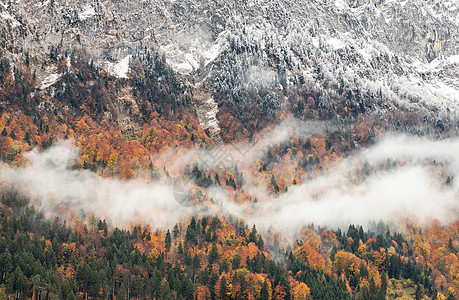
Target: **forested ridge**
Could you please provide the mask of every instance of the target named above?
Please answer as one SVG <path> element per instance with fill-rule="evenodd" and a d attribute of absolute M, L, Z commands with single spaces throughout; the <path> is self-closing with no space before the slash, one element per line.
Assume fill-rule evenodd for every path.
<path fill-rule="evenodd" d="M 413 294 L 416 299 L 454 298 L 458 264 L 454 254 L 457 249 L 458 223 L 445 226 L 435 224 L 423 233 L 413 226 L 411 235 L 407 241 L 402 235 L 388 231 L 384 233 L 364 232 L 362 227 L 350 225 L 346 231 L 310 227 L 303 230 L 294 246 L 282 245 L 276 237 L 267 244 L 254 225 L 251 229 L 241 220 L 230 217 L 194 217 L 165 231 L 139 225 L 126 229 L 111 228 L 105 221 L 89 216 L 87 222 L 78 219 L 69 224 L 58 218 L 51 220 L 44 218 L 43 213 L 28 205 L 29 200 L 10 190 L 2 194 L 0 229 L 2 238 L 0 242 L 0 298 L 75 299 L 81 298 L 102 299 L 205 299 L 384 299 Z M 440 246 L 438 240 L 433 239 L 439 230 L 448 241 L 446 247 Z"/>
<path fill-rule="evenodd" d="M 7 183 L 0 183 L 0 299 L 388 299 L 402 298 L 429 299 L 456 299 L 459 291 L 459 225 L 457 221 L 445 224 L 433 219 L 427 227 L 413 220 L 404 221 L 400 233 L 393 233 L 382 221 L 368 230 L 357 224 L 338 229 L 311 225 L 298 232 L 263 231 L 230 214 L 196 214 L 188 216 L 170 228 L 156 228 L 144 223 L 135 223 L 119 228 L 92 212 L 81 211 L 62 202 L 57 211 L 47 211 L 40 207 L 32 191 L 22 191 Z M 273 129 L 283 120 L 329 122 L 324 130 L 303 134 L 291 134 L 282 142 L 270 142 L 260 148 L 261 157 L 247 165 L 243 163 L 221 168 L 205 168 L 195 160 L 176 167 L 173 163 L 190 150 L 207 151 L 216 147 L 208 131 L 203 130 L 196 116 L 194 88 L 168 66 L 164 54 L 136 49 L 128 78 L 117 78 L 92 62 L 91 58 L 84 50 L 76 48 L 63 54 L 52 48 L 48 63 L 57 65 L 62 78 L 49 89 L 41 87 L 34 71 L 34 59 L 23 53 L 21 62 L 6 56 L 0 56 L 0 160 L 8 169 L 29 166 L 28 151 L 36 149 L 41 153 L 63 140 L 69 140 L 79 151 L 78 158 L 71 161 L 70 170 L 87 170 L 102 178 L 127 181 L 137 179 L 152 182 L 180 177 L 193 182 L 194 186 L 187 199 L 194 205 L 211 205 L 216 201 L 204 192 L 209 187 L 219 187 L 238 203 L 256 204 L 259 200 L 246 184 L 256 182 L 265 187 L 268 195 L 275 198 L 312 177 L 322 174 L 342 159 L 375 142 L 384 133 L 410 133 L 437 138 L 452 133 L 456 124 L 439 121 L 431 125 L 420 116 L 408 111 L 391 110 L 384 115 L 372 112 L 372 97 L 352 91 L 331 101 L 318 91 L 308 90 L 300 85 L 283 95 L 274 95 L 266 91 L 244 91 L 228 95 L 226 90 L 213 94 L 219 102 L 219 118 L 224 142 L 251 143 L 258 135 Z M 362 163 L 351 176 L 353 182 L 363 182 L 373 174 L 389 171 L 408 162 L 394 159 L 381 166 Z M 438 177 L 446 187 L 455 179 L 439 171 Z M 281 96 L 288 100 L 282 107 L 276 104 Z M 165 151 L 169 160 L 160 161 Z M 428 161 L 427 165 L 438 166 L 436 162 Z"/>

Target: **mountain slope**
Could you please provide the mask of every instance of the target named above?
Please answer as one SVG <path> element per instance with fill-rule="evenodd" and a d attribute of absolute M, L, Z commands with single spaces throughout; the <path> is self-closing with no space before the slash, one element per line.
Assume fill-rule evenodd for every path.
<path fill-rule="evenodd" d="M 169 64 L 178 72 L 187 75 L 188 82 L 203 83 L 198 88 L 211 93 L 217 102 L 227 100 L 231 106 L 237 106 L 236 114 L 241 114 L 252 103 L 258 102 L 264 114 L 276 114 L 286 102 L 292 106 L 297 103 L 298 89 L 303 88 L 320 93 L 340 118 L 348 117 L 344 108 L 346 100 L 355 102 L 361 112 L 369 110 L 383 115 L 392 109 L 414 112 L 435 126 L 438 118 L 449 121 L 456 120 L 459 96 L 458 68 L 459 42 L 458 1 L 430 1 L 410 0 L 402 2 L 394 1 L 280 1 L 140 1 L 67 1 L 23 1 L 0 5 L 3 47 L 14 53 L 27 52 L 41 63 L 54 53 L 65 55 L 65 50 L 80 45 L 88 50 L 97 63 L 117 75 L 116 69 L 110 68 L 110 63 L 118 62 L 141 49 L 159 49 L 165 53 Z M 45 88 L 50 74 L 39 74 Z"/>

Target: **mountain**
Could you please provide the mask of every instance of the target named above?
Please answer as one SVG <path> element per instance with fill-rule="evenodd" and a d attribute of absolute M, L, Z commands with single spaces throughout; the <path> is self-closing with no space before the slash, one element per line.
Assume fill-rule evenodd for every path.
<path fill-rule="evenodd" d="M 37 66 L 45 64 L 50 54 L 65 55 L 65 51 L 77 47 L 87 49 L 96 63 L 116 76 L 125 77 L 128 72 L 127 62 L 140 51 L 153 48 L 164 53 L 169 65 L 192 85 L 193 90 L 203 98 L 198 104 L 227 101 L 229 106 L 235 107 L 233 114 L 242 114 L 252 103 L 257 102 L 265 114 L 276 114 L 286 103 L 296 109 L 298 95 L 303 96 L 302 89 L 320 94 L 324 107 L 330 111 L 330 117 L 342 119 L 369 111 L 379 115 L 402 110 L 420 116 L 423 122 L 435 126 L 439 120 L 457 122 L 459 43 L 458 1 L 423 1 L 419 0 L 397 1 L 249 1 L 66 1 L 24 1 L 4 3 L 0 6 L 2 47 L 12 53 L 26 53 L 37 60 Z M 45 70 L 36 69 L 42 87 L 46 88 L 60 78 L 49 65 Z M 202 118 L 201 123 L 218 135 L 218 111 L 210 109 L 212 124 Z M 356 113 L 348 114 L 345 106 Z"/>
<path fill-rule="evenodd" d="M 137 0 L 0 0 L 0 299 L 400 299 L 456 299 L 459 294 L 459 182 L 459 31 L 458 0 L 241 0 Z"/>

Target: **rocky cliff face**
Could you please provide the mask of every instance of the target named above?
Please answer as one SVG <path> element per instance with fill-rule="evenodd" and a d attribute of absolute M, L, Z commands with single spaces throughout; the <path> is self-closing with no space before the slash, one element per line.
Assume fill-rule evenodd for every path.
<path fill-rule="evenodd" d="M 52 0 L 42 1 L 22 0 L 0 4 L 0 32 L 2 47 L 12 53 L 29 52 L 39 63 L 45 61 L 53 51 L 63 54 L 67 48 L 81 47 L 88 49 L 96 61 L 116 63 L 134 53 L 136 49 L 157 48 L 161 49 L 174 69 L 213 95 L 215 99 L 226 99 L 242 107 L 257 95 L 266 111 L 278 109 L 289 95 L 289 90 L 303 85 L 318 92 L 333 103 L 338 96 L 363 95 L 364 105 L 376 112 L 397 109 L 420 112 L 433 120 L 439 116 L 456 119 L 456 111 L 459 106 L 459 1 L 423 0 L 379 0 L 375 1 L 355 0 L 298 1 L 276 0 L 157 1 L 153 0 L 135 1 L 122 1 Z"/>

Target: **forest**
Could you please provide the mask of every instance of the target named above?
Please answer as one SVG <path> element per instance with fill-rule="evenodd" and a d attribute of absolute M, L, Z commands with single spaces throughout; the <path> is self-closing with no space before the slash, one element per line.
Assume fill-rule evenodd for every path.
<path fill-rule="evenodd" d="M 0 176 L 0 299 L 413 299 L 457 299 L 459 291 L 459 221 L 445 224 L 434 219 L 426 226 L 413 220 L 404 221 L 400 232 L 393 232 L 382 221 L 369 229 L 356 224 L 338 228 L 310 224 L 289 236 L 285 232 L 264 230 L 233 214 L 199 213 L 188 215 L 169 228 L 134 222 L 125 226 L 118 226 L 100 216 L 103 212 L 83 212 L 62 202 L 57 211 L 45 211 L 32 190 L 24 190 L 10 183 Z M 279 96 L 267 91 L 244 90 L 228 95 L 230 87 L 211 92 L 219 101 L 219 117 L 223 140 L 228 143 L 248 143 L 279 125 L 277 120 L 314 121 L 329 121 L 330 126 L 320 131 L 288 135 L 283 141 L 261 144 L 257 150 L 262 156 L 229 167 L 201 165 L 196 157 L 178 164 L 183 153 L 201 153 L 216 147 L 209 133 L 201 128 L 195 112 L 193 90 L 167 64 L 163 54 L 144 50 L 136 50 L 128 79 L 117 78 L 93 63 L 85 51 L 76 48 L 63 54 L 53 48 L 49 61 L 59 66 L 62 77 L 51 89 L 41 89 L 28 54 L 19 62 L 0 55 L 0 168 L 21 168 L 31 164 L 27 155 L 33 148 L 42 153 L 64 139 L 70 141 L 79 151 L 78 158 L 72 161 L 69 169 L 84 171 L 111 180 L 156 182 L 180 177 L 193 183 L 189 198 L 193 205 L 211 206 L 216 200 L 205 193 L 211 187 L 220 187 L 237 203 L 262 203 L 266 197 L 276 198 L 310 178 L 324 173 L 341 160 L 364 148 L 372 145 L 385 133 L 416 133 L 434 137 L 450 131 L 455 125 L 441 122 L 425 126 L 421 117 L 409 112 L 392 111 L 383 116 L 372 112 L 371 99 L 355 90 L 334 99 L 324 98 L 320 91 L 305 90 L 300 84 L 288 94 L 286 108 L 278 105 Z M 366 163 L 356 167 L 355 181 L 362 182 L 379 168 Z M 260 197 L 248 187 L 253 181 L 266 189 Z M 407 162 L 394 159 L 386 164 L 388 169 Z M 445 173 L 445 185 L 454 180 Z"/>
<path fill-rule="evenodd" d="M 255 299 L 390 299 L 413 295 L 415 299 L 454 299 L 459 265 L 456 257 L 459 222 L 444 227 L 437 222 L 424 232 L 412 223 L 409 237 L 387 231 L 383 233 L 365 232 L 361 226 L 350 225 L 345 231 L 309 226 L 302 231 L 294 245 L 283 245 L 275 235 L 265 239 L 258 233 L 255 224 L 251 228 L 242 220 L 231 217 L 192 217 L 165 231 L 148 226 L 136 225 L 128 229 L 113 228 L 104 220 L 98 220 L 92 215 L 86 220 L 75 219 L 71 224 L 57 218 L 50 220 L 28 203 L 28 199 L 13 191 L 6 191 L 1 197 L 0 298 L 43 299 Z"/>

